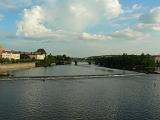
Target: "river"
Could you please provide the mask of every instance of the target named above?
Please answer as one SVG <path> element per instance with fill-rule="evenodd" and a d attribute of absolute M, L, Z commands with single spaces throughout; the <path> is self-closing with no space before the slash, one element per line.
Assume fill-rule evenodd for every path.
<path fill-rule="evenodd" d="M 57 79 L 41 81 L 43 80 L 20 80 L 21 78 L 14 80 L 8 80 L 6 77 L 6 80 L 0 80 L 0 120 L 160 120 L 160 75 L 144 74 L 140 74 L 140 75 L 135 72 L 117 70 L 94 66 L 94 65 L 81 64 L 77 66 L 72 65 L 60 66 L 56 66 L 45 68 L 36 68 L 20 71 L 11 72 L 15 77 L 30 76 L 61 76 L 84 75 L 100 75 L 107 74 L 112 76 L 101 78 L 88 78 L 88 77 L 81 79 L 63 79 L 55 80 Z M 118 74 L 125 74 L 124 76 Z"/>

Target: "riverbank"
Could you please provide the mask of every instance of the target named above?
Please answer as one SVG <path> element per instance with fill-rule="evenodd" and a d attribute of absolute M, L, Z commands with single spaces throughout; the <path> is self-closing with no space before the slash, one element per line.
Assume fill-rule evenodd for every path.
<path fill-rule="evenodd" d="M 17 63 L 15 64 L 0 64 L 0 76 L 4 76 L 9 74 L 8 73 L 12 71 L 25 69 L 34 68 L 35 67 L 35 63 Z"/>

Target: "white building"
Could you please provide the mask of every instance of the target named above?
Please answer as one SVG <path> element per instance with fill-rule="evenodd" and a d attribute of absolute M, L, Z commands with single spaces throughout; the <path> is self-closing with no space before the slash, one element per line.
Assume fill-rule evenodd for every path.
<path fill-rule="evenodd" d="M 160 62 L 160 55 L 155 55 L 154 58 L 155 58 L 155 62 L 158 63 Z"/>
<path fill-rule="evenodd" d="M 41 55 L 37 54 L 37 60 L 44 60 L 46 55 L 44 54 Z"/>
<path fill-rule="evenodd" d="M 16 60 L 20 60 L 20 54 L 14 51 L 4 51 L 2 54 L 2 58 L 7 58 L 11 60 L 12 59 Z"/>
<path fill-rule="evenodd" d="M 46 56 L 45 54 L 32 53 L 28 54 L 27 55 L 31 58 L 29 59 L 40 60 L 44 60 Z"/>

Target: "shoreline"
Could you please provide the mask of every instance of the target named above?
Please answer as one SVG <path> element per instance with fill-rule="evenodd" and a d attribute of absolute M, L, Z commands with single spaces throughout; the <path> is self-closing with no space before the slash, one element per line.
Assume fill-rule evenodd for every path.
<path fill-rule="evenodd" d="M 129 69 L 118 68 L 112 67 L 107 67 L 98 65 L 96 66 L 108 68 L 113 69 L 122 70 L 126 71 L 124 70 L 131 71 L 139 73 L 150 74 L 160 74 L 160 71 L 155 71 L 157 70 L 152 71 L 148 70 L 138 70 L 134 69 L 136 70 L 132 69 L 133 70 Z"/>
<path fill-rule="evenodd" d="M 17 63 L 13 64 L 0 64 L 0 76 L 9 76 L 9 72 L 12 72 L 13 71 L 26 69 L 35 68 L 35 63 Z"/>

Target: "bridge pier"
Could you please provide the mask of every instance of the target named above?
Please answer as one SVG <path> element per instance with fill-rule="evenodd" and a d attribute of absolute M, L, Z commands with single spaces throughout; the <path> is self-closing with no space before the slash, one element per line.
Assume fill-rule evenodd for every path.
<path fill-rule="evenodd" d="M 75 61 L 75 65 L 77 65 L 77 61 Z"/>

